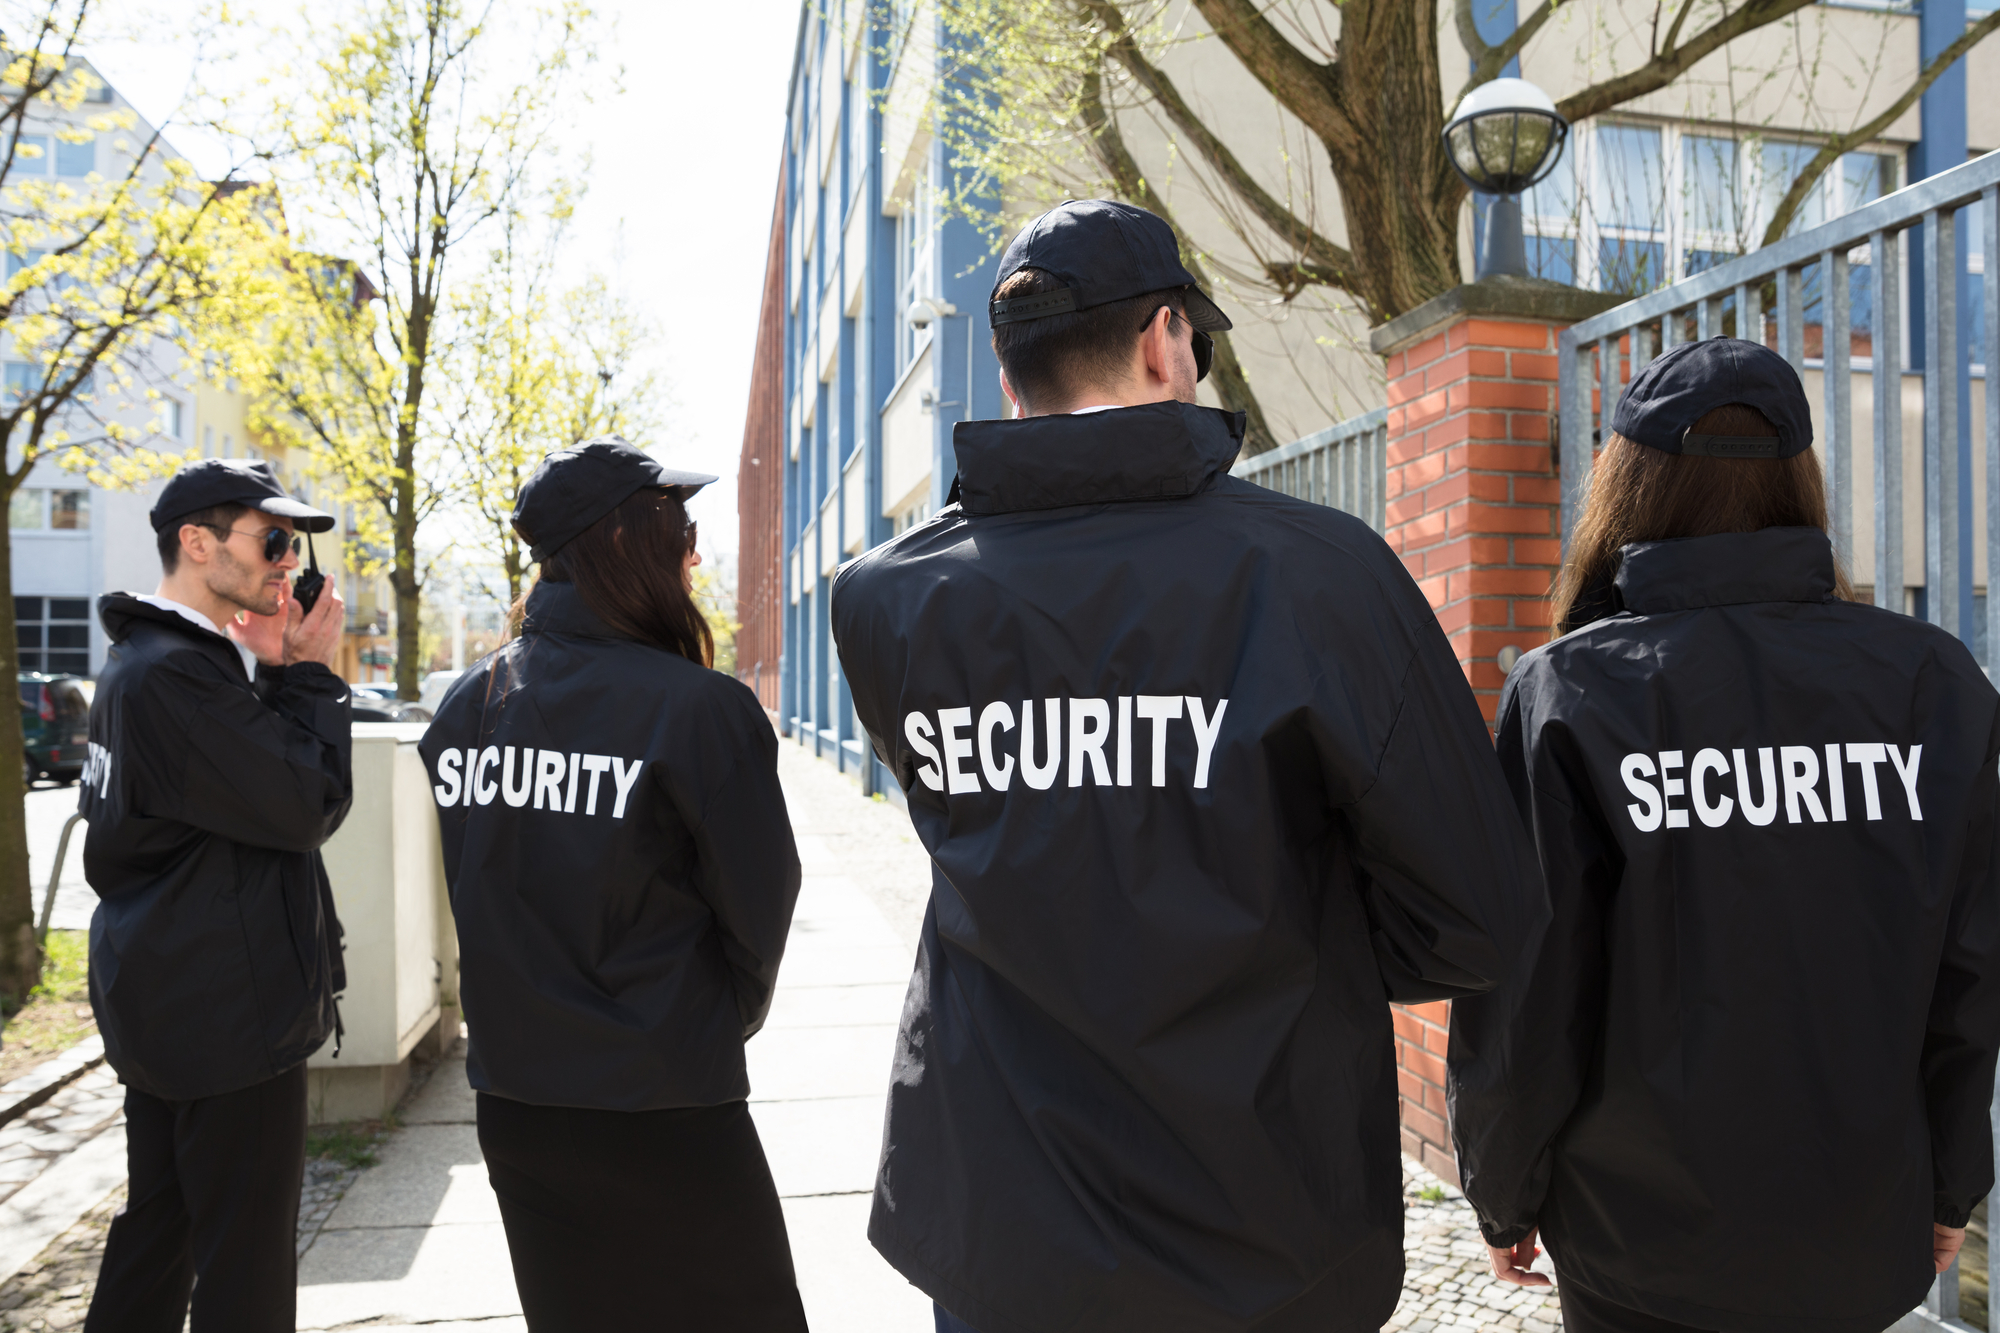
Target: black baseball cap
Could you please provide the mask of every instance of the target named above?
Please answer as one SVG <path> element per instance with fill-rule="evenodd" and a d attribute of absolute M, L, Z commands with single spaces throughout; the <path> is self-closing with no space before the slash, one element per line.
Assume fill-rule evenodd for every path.
<path fill-rule="evenodd" d="M 325 532 L 335 525 L 335 517 L 292 499 L 278 482 L 269 462 L 261 460 L 208 458 L 183 465 L 167 483 L 148 516 L 156 533 L 176 520 L 223 504 L 243 504 L 264 513 L 292 519 L 296 528 L 309 533 Z"/>
<path fill-rule="evenodd" d="M 1759 343 L 1730 337 L 1718 337 L 1673 347 L 1641 370 L 1618 402 L 1611 426 L 1616 433 L 1650 448 L 1674 455 L 1782 459 L 1805 452 L 1813 443 L 1810 410 L 1800 375 L 1782 355 Z M 1747 437 L 1694 434 L 1691 426 L 1711 410 L 1734 403 L 1758 410 L 1778 431 L 1775 436 Z"/>
<path fill-rule="evenodd" d="M 638 490 L 657 487 L 672 488 L 683 502 L 715 480 L 716 476 L 669 469 L 618 436 L 604 436 L 548 455 L 519 492 L 511 519 L 516 532 L 531 544 L 531 557 L 538 562 L 547 559 Z"/>
<path fill-rule="evenodd" d="M 1204 332 L 1229 331 L 1233 323 L 1199 287 L 1180 259 L 1178 240 L 1170 224 L 1148 211 L 1115 200 L 1068 200 L 1028 224 L 1014 238 L 1001 259 L 989 307 L 989 321 L 995 326 L 1075 311 L 1171 288 L 1185 288 L 1186 315 L 1195 329 Z M 1002 301 L 996 298 L 1001 285 L 1023 267 L 1046 271 L 1063 284 L 1060 289 Z"/>

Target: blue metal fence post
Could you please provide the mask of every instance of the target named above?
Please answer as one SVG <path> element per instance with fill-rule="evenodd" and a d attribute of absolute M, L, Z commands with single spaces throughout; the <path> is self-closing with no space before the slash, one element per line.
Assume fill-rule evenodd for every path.
<path fill-rule="evenodd" d="M 1963 164 L 1968 159 L 1967 76 L 1962 58 L 1936 80 L 1920 99 L 1922 135 L 1909 152 L 1910 184 Z M 1956 539 L 1947 558 L 1955 560 L 1961 575 L 1956 581 L 1956 605 L 1949 616 L 1933 604 L 1939 592 L 1927 585 L 1924 597 L 1931 621 L 1951 625 L 1970 643 L 1973 620 L 1973 532 L 1970 485 L 1961 484 L 1947 502 L 1956 502 Z M 1966 27 L 1966 0 L 1924 0 L 1919 6 L 1919 61 L 1927 64 L 1961 35 Z M 1971 355 L 1971 301 L 1966 284 L 1968 217 L 1957 226 L 1950 256 L 1957 334 L 1951 341 L 1962 359 Z M 1950 377 L 1941 390 L 1955 396 L 1956 438 L 1945 446 L 1955 449 L 1955 472 L 1961 480 L 1971 476 L 1971 416 L 1970 383 L 1962 364 L 1938 368 Z M 1910 245 L 1910 300 L 1924 302 L 1940 275 L 1926 273 L 1924 252 L 1929 246 Z M 1909 321 L 1912 368 L 1929 367 L 1930 354 L 1920 311 L 1913 310 Z M 1927 478 L 1927 487 L 1935 487 L 1941 479 Z"/>

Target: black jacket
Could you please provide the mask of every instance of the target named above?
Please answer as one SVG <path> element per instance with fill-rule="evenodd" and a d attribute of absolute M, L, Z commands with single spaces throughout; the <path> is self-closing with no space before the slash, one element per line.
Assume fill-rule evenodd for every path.
<path fill-rule="evenodd" d="M 758 1030 L 768 1009 L 800 884 L 800 869 L 776 769 L 776 734 L 751 692 L 739 682 L 670 652 L 613 635 L 567 583 L 542 582 L 529 597 L 522 634 L 454 682 L 419 748 L 436 784 L 446 869 L 460 941 L 462 998 L 470 1033 L 468 1072 L 474 1088 L 531 1104 L 631 1111 L 723 1104 L 748 1096 L 743 1041 Z"/>
<path fill-rule="evenodd" d="M 234 1091 L 276 1076 L 306 1059 L 335 1032 L 335 996 L 345 987 L 337 919 L 318 848 L 340 827 L 351 801 L 349 692 L 345 683 L 319 663 L 260 669 L 253 685 L 231 641 L 129 594 L 111 593 L 99 598 L 100 619 L 113 643 L 90 711 L 90 749 L 79 800 L 89 825 L 83 851 L 86 878 L 100 898 L 90 931 L 90 993 L 110 1064 L 126 1085 L 168 1100 L 194 1099 Z"/>
<path fill-rule="evenodd" d="M 1522 657 L 1503 693 L 1499 752 L 1541 849 L 1553 918 L 1532 965 L 1494 994 L 1454 1005 L 1449 1068 L 1458 1163 L 1489 1240 L 1510 1244 L 1539 1222 L 1563 1280 L 1663 1318 L 1718 1330 L 1880 1331 L 1917 1304 L 1932 1281 L 1931 1222 L 1960 1225 L 1992 1182 L 1990 1109 L 2000 1028 L 2000 900 L 1994 842 L 2000 699 L 1957 639 L 1908 617 L 1834 599 L 1831 547 L 1817 529 L 1770 530 L 1626 547 L 1616 585 L 1623 610 Z"/>
<path fill-rule="evenodd" d="M 1378 1329 L 1396 1304 L 1402 1266 L 1397 1090 L 1388 1004 L 1481 992 L 1505 973 L 1534 902 L 1532 860 L 1478 711 L 1433 613 L 1397 558 L 1360 520 L 1229 477 L 1242 417 L 1163 402 L 1093 414 L 960 424 L 955 433 L 962 502 L 843 569 L 832 591 L 832 625 L 860 717 L 900 782 L 936 872 L 893 1076 L 870 1238 L 904 1275 L 984 1333 Z"/>

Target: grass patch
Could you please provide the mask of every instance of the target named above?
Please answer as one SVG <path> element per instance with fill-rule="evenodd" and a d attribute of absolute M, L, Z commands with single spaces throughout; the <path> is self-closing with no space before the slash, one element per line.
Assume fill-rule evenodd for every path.
<path fill-rule="evenodd" d="M 18 1077 L 98 1031 L 88 996 L 88 932 L 83 930 L 51 930 L 45 946 L 41 983 L 31 993 L 26 1004 L 5 1015 L 0 1031 L 0 1084 Z"/>
<path fill-rule="evenodd" d="M 351 1121 L 311 1128 L 308 1132 L 306 1150 L 308 1158 L 330 1161 L 346 1167 L 358 1169 L 375 1166 L 378 1160 L 377 1148 L 395 1126 L 394 1116 L 384 1120 Z"/>
<path fill-rule="evenodd" d="M 1417 1197 L 1422 1200 L 1433 1204 L 1445 1202 L 1448 1196 L 1443 1188 L 1436 1185 L 1426 1187 L 1418 1192 Z"/>

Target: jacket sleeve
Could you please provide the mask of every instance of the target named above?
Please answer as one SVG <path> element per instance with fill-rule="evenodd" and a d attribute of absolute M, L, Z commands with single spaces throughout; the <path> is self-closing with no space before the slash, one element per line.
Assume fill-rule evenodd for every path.
<path fill-rule="evenodd" d="M 1489 733 L 1454 655 L 1426 610 L 1414 654 L 1404 671 L 1400 699 L 1369 788 L 1345 810 L 1365 879 L 1365 903 L 1379 970 L 1392 1001 L 1414 1003 L 1484 992 L 1512 970 L 1523 939 L 1536 923 L 1542 900 L 1529 847 L 1494 756 Z"/>
<path fill-rule="evenodd" d="M 1972 790 L 1959 874 L 1931 1004 L 1923 1048 L 1922 1071 L 1931 1133 L 1935 1222 L 1961 1228 L 1994 1182 L 1992 1109 L 1995 1099 L 1996 1041 L 2000 1041 L 2000 846 L 1996 846 L 1996 804 L 2000 804 L 2000 776 L 1995 773 L 2000 756 L 2000 718 L 1996 721 Z"/>
<path fill-rule="evenodd" d="M 1503 697 L 1498 740 L 1498 757 L 1539 853 L 1546 905 L 1520 965 L 1501 988 L 1453 1004 L 1447 1066 L 1448 1109 L 1461 1181 L 1489 1244 L 1513 1245 L 1534 1229 L 1550 1177 L 1553 1142 L 1575 1106 L 1588 1070 L 1605 998 L 1604 915 L 1620 870 L 1618 855 L 1569 778 L 1582 774 L 1553 724 L 1528 733 L 1516 675 Z"/>
<path fill-rule="evenodd" d="M 317 849 L 337 830 L 351 805 L 351 704 L 346 684 L 319 663 L 285 667 L 271 688 L 269 706 L 239 681 L 229 681 L 169 659 L 149 671 L 141 707 L 128 707 L 128 723 L 153 733 L 144 740 L 154 773 L 179 776 L 157 784 L 163 789 L 147 793 L 148 803 L 173 818 L 240 844 L 300 853 Z M 185 719 L 185 735 L 167 736 L 148 717 Z"/>
<path fill-rule="evenodd" d="M 702 895 L 713 913 L 734 982 L 746 1039 L 761 1028 L 770 1006 L 801 883 L 801 870 L 783 792 L 777 777 L 777 738 L 749 689 L 731 681 L 731 697 L 717 704 L 697 743 L 704 748 L 725 747 L 734 753 L 709 755 L 700 768 L 726 775 L 710 792 L 678 795 L 676 803 L 696 843 Z"/>

